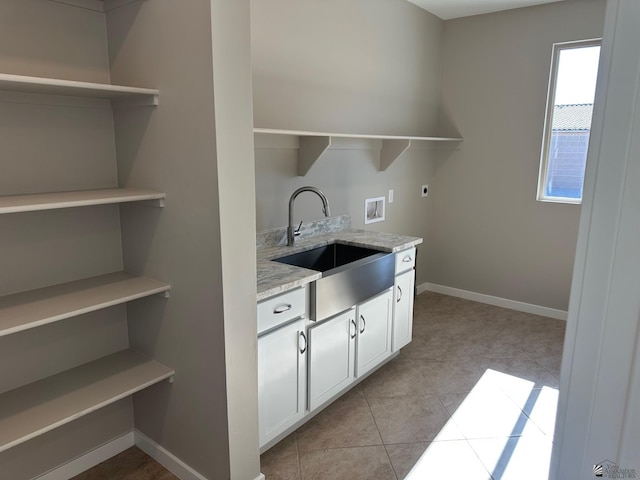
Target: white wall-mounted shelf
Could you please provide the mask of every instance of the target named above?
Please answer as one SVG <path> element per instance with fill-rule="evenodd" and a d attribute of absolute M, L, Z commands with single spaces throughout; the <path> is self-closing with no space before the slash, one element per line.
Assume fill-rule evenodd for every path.
<path fill-rule="evenodd" d="M 80 207 L 109 204 L 133 202 L 145 202 L 154 206 L 163 207 L 166 195 L 162 192 L 138 189 L 121 188 L 119 189 L 106 189 L 50 193 L 22 195 L 0 196 L 0 214 L 19 213 L 33 211 Z"/>
<path fill-rule="evenodd" d="M 47 378 L 7 392 L 0 395 L 0 452 L 22 443 L 106 406 L 166 379 L 171 379 L 175 373 L 172 369 L 154 361 L 149 360 L 130 350 L 125 350 Z"/>
<path fill-rule="evenodd" d="M 109 99 L 117 104 L 137 106 L 149 105 L 154 106 L 159 104 L 159 90 L 153 89 L 77 81 L 0 73 L 0 91 L 81 97 Z"/>
<path fill-rule="evenodd" d="M 118 272 L 11 295 L 0 297 L 0 337 L 62 320 L 156 294 L 168 295 L 170 288 L 168 284 L 150 278 L 135 276 L 126 272 Z"/>
<path fill-rule="evenodd" d="M 404 136 L 355 134 L 318 132 L 259 128 L 254 128 L 254 134 L 282 135 L 295 136 L 299 137 L 298 168 L 298 175 L 303 176 L 307 174 L 312 166 L 319 160 L 332 143 L 332 138 L 348 138 L 378 140 L 382 140 L 382 147 L 380 153 L 380 163 L 379 170 L 384 171 L 411 146 L 412 142 L 433 142 L 454 143 L 461 142 L 463 138 Z"/>

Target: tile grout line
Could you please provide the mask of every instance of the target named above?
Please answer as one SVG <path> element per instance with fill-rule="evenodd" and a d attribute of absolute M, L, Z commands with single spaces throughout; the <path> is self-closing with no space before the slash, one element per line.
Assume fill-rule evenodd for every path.
<path fill-rule="evenodd" d="M 396 478 L 396 480 L 400 480 L 398 477 L 396 470 L 391 459 L 381 432 L 373 412 L 370 405 L 368 397 L 363 387 L 362 391 L 363 395 L 371 416 L 373 420 L 381 440 L 383 448 L 384 448 L 388 462 L 391 467 L 393 473 Z"/>
<path fill-rule="evenodd" d="M 296 453 L 298 468 L 298 479 L 302 480 L 302 473 L 301 462 L 299 446 L 298 444 L 297 431 L 294 431 L 293 434 L 295 437 L 295 441 Z"/>

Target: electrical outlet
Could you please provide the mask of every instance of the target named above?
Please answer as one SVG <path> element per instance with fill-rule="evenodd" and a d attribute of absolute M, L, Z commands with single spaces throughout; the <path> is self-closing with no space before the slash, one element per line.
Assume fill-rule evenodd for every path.
<path fill-rule="evenodd" d="M 427 197 L 428 195 L 429 189 L 428 185 L 422 185 L 421 188 L 421 196 L 423 197 Z"/>
<path fill-rule="evenodd" d="M 393 203 L 394 195 L 394 190 L 392 189 L 390 189 L 388 195 L 388 201 L 389 203 Z"/>

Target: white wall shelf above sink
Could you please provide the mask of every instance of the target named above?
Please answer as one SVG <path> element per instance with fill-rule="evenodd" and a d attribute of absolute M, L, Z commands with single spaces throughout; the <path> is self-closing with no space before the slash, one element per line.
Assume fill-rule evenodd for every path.
<path fill-rule="evenodd" d="M 147 105 L 156 106 L 159 102 L 159 90 L 155 89 L 96 83 L 52 78 L 28 76 L 0 73 L 0 91 L 24 93 L 30 93 L 52 95 L 58 95 L 74 97 L 84 97 L 106 99 L 110 99 L 117 105 L 143 106 Z"/>
<path fill-rule="evenodd" d="M 409 136 L 379 135 L 335 133 L 287 130 L 260 128 L 254 128 L 254 134 L 297 136 L 299 140 L 298 165 L 298 176 L 305 176 L 311 168 L 322 156 L 331 145 L 333 138 L 344 138 L 382 140 L 382 147 L 380 151 L 380 163 L 379 170 L 384 171 L 409 148 L 414 142 L 430 142 L 453 143 L 461 142 L 463 138 L 447 137 L 431 137 Z"/>

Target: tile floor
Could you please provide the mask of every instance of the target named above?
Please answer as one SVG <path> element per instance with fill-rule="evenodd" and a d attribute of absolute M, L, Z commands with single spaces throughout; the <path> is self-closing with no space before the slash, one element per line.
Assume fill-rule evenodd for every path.
<path fill-rule="evenodd" d="M 118 455 L 75 477 L 70 480 L 180 480 L 142 451 L 135 447 L 131 447 Z"/>
<path fill-rule="evenodd" d="M 383 480 L 390 479 L 541 480 L 546 479 L 553 435 L 559 373 L 565 322 L 431 293 L 425 293 L 415 298 L 413 342 L 403 349 L 400 355 L 274 447 L 261 456 L 261 470 L 269 480 Z"/>
<path fill-rule="evenodd" d="M 268 480 L 399 480 L 405 478 L 412 480 L 541 480 L 546 479 L 554 425 L 558 382 L 565 322 L 431 293 L 425 293 L 415 298 L 413 341 L 396 358 L 263 455 L 260 468 Z M 134 447 L 71 480 L 178 480 L 171 473 Z"/>

